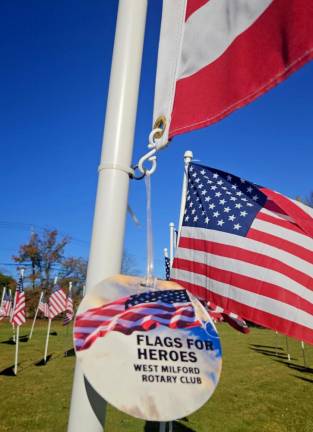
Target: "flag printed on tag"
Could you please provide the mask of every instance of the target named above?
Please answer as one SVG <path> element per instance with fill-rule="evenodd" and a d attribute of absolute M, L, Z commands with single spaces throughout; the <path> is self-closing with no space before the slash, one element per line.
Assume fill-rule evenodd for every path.
<path fill-rule="evenodd" d="M 188 187 L 185 206 L 185 212 L 178 246 L 170 277 L 198 297 L 211 302 L 248 320 L 312 344 L 313 336 L 313 210 L 276 192 L 256 185 L 234 175 L 198 164 L 190 163 L 188 175 Z"/>
<path fill-rule="evenodd" d="M 178 328 L 191 328 L 201 325 L 201 322 L 196 318 L 193 306 L 186 291 L 184 290 L 152 291 L 120 299 L 116 301 L 102 306 L 98 308 L 93 308 L 76 317 L 74 338 L 76 349 L 79 351 L 89 348 L 99 337 L 103 337 L 108 333 L 114 331 L 120 332 L 126 335 L 132 334 L 135 331 L 147 331 L 155 328 L 159 326 L 165 326 L 173 329 Z"/>
<path fill-rule="evenodd" d="M 158 143 L 165 145 L 169 138 L 179 134 L 210 125 L 253 100 L 283 80 L 313 57 L 313 33 L 311 28 L 313 20 L 313 0 L 164 0 L 163 5 L 162 20 L 158 58 L 154 108 L 154 121 L 163 116 L 167 119 L 165 133 Z"/>

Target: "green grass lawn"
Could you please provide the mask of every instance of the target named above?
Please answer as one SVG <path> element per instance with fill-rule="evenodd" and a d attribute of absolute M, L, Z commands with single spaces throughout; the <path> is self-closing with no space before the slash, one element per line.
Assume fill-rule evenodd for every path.
<path fill-rule="evenodd" d="M 223 350 L 223 369 L 219 386 L 207 404 L 187 419 L 175 422 L 174 431 L 187 432 L 313 432 L 313 346 L 305 345 L 306 362 L 312 369 L 304 369 L 300 342 L 288 339 L 292 358 L 289 365 L 286 356 L 286 337 L 278 335 L 278 350 L 276 350 L 276 336 L 274 332 L 253 327 L 249 335 L 243 335 L 233 330 L 225 324 L 219 324 L 218 328 L 221 338 Z M 35 328 L 32 340 L 27 342 L 20 342 L 19 368 L 17 376 L 10 376 L 10 368 L 14 362 L 15 346 L 7 343 L 12 334 L 10 325 L 6 322 L 0 321 L 0 431 L 30 432 L 66 431 L 75 358 L 71 356 L 64 357 L 64 352 L 72 348 L 71 327 L 67 330 L 58 322 L 52 322 L 51 331 L 58 334 L 50 336 L 49 352 L 52 356 L 45 366 L 35 365 L 43 358 L 47 321 L 39 321 Z M 158 426 L 134 419 L 122 413 L 110 406 L 107 411 L 106 432 L 151 432 L 158 431 Z M 20 336 L 28 334 L 30 325 L 21 326 Z"/>

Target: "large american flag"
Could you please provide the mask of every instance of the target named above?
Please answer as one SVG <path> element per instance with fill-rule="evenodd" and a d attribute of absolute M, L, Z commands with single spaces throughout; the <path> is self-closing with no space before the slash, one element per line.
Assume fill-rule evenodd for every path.
<path fill-rule="evenodd" d="M 71 291 L 69 290 L 67 298 L 66 307 L 66 311 L 63 323 L 63 325 L 65 325 L 69 324 L 72 320 L 74 315 L 73 302 Z"/>
<path fill-rule="evenodd" d="M 44 317 L 45 317 L 49 319 L 50 317 L 50 313 L 49 306 L 47 300 L 46 293 L 44 292 L 41 293 L 38 309 L 43 313 Z"/>
<path fill-rule="evenodd" d="M 100 307 L 90 309 L 76 317 L 74 334 L 75 346 L 78 351 L 89 348 L 97 339 L 104 336 L 111 331 L 117 331 L 122 333 L 128 335 L 136 331 L 147 331 L 162 325 L 171 328 L 190 328 L 201 325 L 201 322 L 196 318 L 193 306 L 187 293 L 185 290 L 165 290 L 163 291 L 152 291 L 126 297 Z"/>
<path fill-rule="evenodd" d="M 59 314 L 65 311 L 66 309 L 66 294 L 64 290 L 58 284 L 54 284 L 51 295 L 49 299 L 49 305 L 50 317 L 48 318 L 52 319 Z"/>
<path fill-rule="evenodd" d="M 18 281 L 15 293 L 14 306 L 11 320 L 12 324 L 19 326 L 26 322 L 25 305 L 25 295 L 23 283 L 23 276 L 21 275 L 18 280 Z"/>
<path fill-rule="evenodd" d="M 173 264 L 171 278 L 204 300 L 211 301 L 224 309 L 238 314 L 245 319 L 313 344 L 313 210 L 276 192 L 256 185 L 236 176 L 198 164 L 190 163 L 188 175 L 188 186 L 185 209 L 179 244 Z"/>

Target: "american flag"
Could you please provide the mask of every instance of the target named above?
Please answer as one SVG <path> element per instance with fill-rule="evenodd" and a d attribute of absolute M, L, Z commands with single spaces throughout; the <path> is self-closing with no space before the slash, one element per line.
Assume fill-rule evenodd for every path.
<path fill-rule="evenodd" d="M 4 318 L 5 317 L 9 317 L 12 311 L 12 297 L 10 292 L 6 290 L 6 287 L 4 287 L 4 293 L 0 308 L 0 319 Z"/>
<path fill-rule="evenodd" d="M 50 314 L 49 307 L 47 300 L 46 295 L 43 291 L 40 298 L 39 306 L 38 307 L 39 311 L 41 311 L 45 317 L 49 319 L 50 318 Z"/>
<path fill-rule="evenodd" d="M 165 259 L 165 276 L 166 280 L 170 280 L 170 258 L 166 256 L 164 257 Z"/>
<path fill-rule="evenodd" d="M 23 283 L 23 276 L 21 275 L 18 280 L 18 281 L 15 293 L 14 306 L 12 315 L 11 320 L 12 324 L 19 326 L 26 322 L 25 305 L 25 295 Z"/>
<path fill-rule="evenodd" d="M 75 346 L 78 351 L 89 348 L 99 337 L 105 336 L 108 332 L 115 331 L 128 335 L 136 331 L 147 331 L 162 325 L 171 328 L 191 328 L 201 325 L 201 322 L 196 318 L 193 306 L 187 293 L 185 290 L 165 290 L 163 291 L 152 291 L 126 297 L 100 307 L 90 309 L 76 317 L 74 334 Z"/>
<path fill-rule="evenodd" d="M 171 278 L 202 299 L 212 302 L 226 310 L 236 313 L 245 319 L 313 344 L 313 210 L 276 192 L 256 185 L 236 176 L 191 162 L 188 174 L 188 186 L 185 209 L 179 244 L 173 264 Z"/>
<path fill-rule="evenodd" d="M 66 296 L 65 292 L 58 284 L 54 284 L 54 285 L 52 289 L 52 293 L 49 299 L 49 305 L 50 317 L 48 318 L 52 319 L 59 314 L 65 311 L 66 309 Z"/>
<path fill-rule="evenodd" d="M 63 325 L 65 325 L 69 324 L 72 320 L 74 315 L 73 302 L 71 292 L 70 290 L 67 297 L 66 310 L 65 316 L 64 318 Z"/>
<path fill-rule="evenodd" d="M 214 305 L 212 302 L 207 302 L 207 309 L 213 320 L 219 321 L 223 321 L 227 322 L 230 326 L 239 331 L 242 333 L 246 334 L 250 332 L 250 330 L 246 322 L 238 315 L 232 312 L 228 312 L 223 309 L 222 307 Z"/>

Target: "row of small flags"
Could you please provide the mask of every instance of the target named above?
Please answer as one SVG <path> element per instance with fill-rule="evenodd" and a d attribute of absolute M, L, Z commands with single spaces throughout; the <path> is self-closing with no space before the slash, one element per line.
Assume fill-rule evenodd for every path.
<path fill-rule="evenodd" d="M 40 296 L 38 307 L 38 310 L 43 313 L 45 318 L 52 319 L 61 313 L 65 312 L 65 315 L 63 324 L 66 325 L 73 319 L 74 313 L 72 295 L 72 283 L 70 282 L 68 294 L 67 296 L 65 292 L 56 281 L 52 289 L 52 293 L 48 299 L 46 294 L 43 290 Z M 23 324 L 26 320 L 26 308 L 25 295 L 23 283 L 23 275 L 21 274 L 18 281 L 16 291 L 14 298 L 12 296 L 11 290 L 7 290 L 4 286 L 2 296 L 0 307 L 0 320 L 6 317 L 9 317 L 12 324 L 19 326 Z"/>
<path fill-rule="evenodd" d="M 57 282 L 57 278 L 55 278 L 51 295 L 48 300 L 43 290 L 41 293 L 28 340 L 31 338 L 38 312 L 42 312 L 45 317 L 48 318 L 48 326 L 45 346 L 44 361 L 46 364 L 51 323 L 52 319 L 61 313 L 65 312 L 65 315 L 63 325 L 67 324 L 74 318 L 74 312 L 72 296 L 72 283 L 69 284 L 68 295 L 65 292 Z M 15 353 L 14 373 L 17 374 L 19 343 L 19 330 L 21 325 L 26 322 L 26 304 L 24 286 L 24 270 L 21 269 L 13 302 L 12 299 L 11 290 L 7 291 L 5 287 L 3 290 L 0 307 L 0 318 L 9 317 L 13 327 L 13 332 L 16 325 L 16 334 L 14 339 L 16 344 Z"/>

